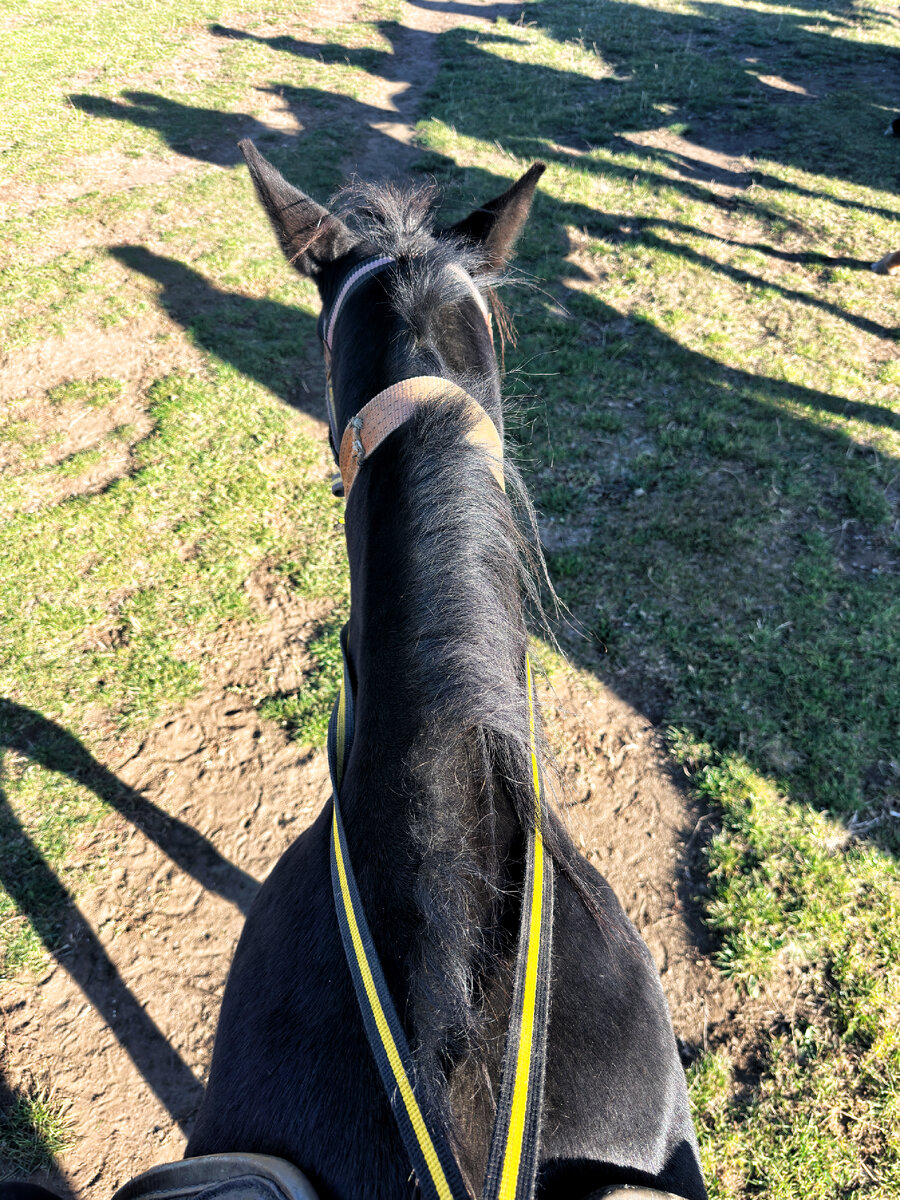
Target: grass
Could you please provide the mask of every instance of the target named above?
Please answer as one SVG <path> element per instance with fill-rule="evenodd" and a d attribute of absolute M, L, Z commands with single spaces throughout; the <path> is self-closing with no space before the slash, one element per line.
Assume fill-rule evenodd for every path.
<path fill-rule="evenodd" d="M 548 163 L 508 296 L 520 340 L 507 350 L 510 442 L 536 496 L 554 582 L 576 621 L 562 636 L 568 655 L 672 730 L 671 751 L 714 818 L 701 898 L 722 969 L 744 992 L 755 1024 L 743 1038 L 724 1028 L 698 1049 L 689 1080 L 713 1199 L 892 1196 L 900 1190 L 900 1113 L 898 1107 L 900 764 L 900 427 L 897 281 L 873 277 L 866 265 L 900 244 L 896 198 L 897 142 L 883 137 L 900 40 L 891 8 L 875 0 L 773 4 L 535 0 L 515 24 L 460 21 L 434 42 L 441 68 L 419 111 L 420 169 L 446 187 L 453 216 L 500 189 L 536 157 Z M 340 534 L 321 449 L 295 409 L 321 416 L 313 289 L 287 272 L 234 157 L 235 138 L 250 133 L 279 167 L 321 200 L 338 184 L 381 104 L 378 80 L 391 50 L 396 4 L 369 5 L 352 27 L 304 24 L 313 8 L 269 0 L 244 19 L 219 0 L 158 5 L 118 0 L 77 21 L 45 4 L 0 8 L 0 54 L 17 60 L 1 85 L 3 171 L 26 199 L 6 220 L 0 294 L 4 352 L 24 357 L 48 336 L 148 346 L 139 398 L 150 432 L 109 426 L 62 457 L 57 447 L 77 420 L 101 421 L 132 385 L 105 366 L 13 398 L 0 420 L 0 451 L 16 464 L 0 482 L 2 768 L 0 933 L 7 974 L 41 968 L 66 916 L 45 867 L 72 898 L 104 866 L 104 806 L 66 742 L 36 754 L 31 735 L 35 712 L 95 750 L 104 739 L 143 729 L 199 687 L 205 649 L 224 622 L 254 619 L 244 585 L 255 569 L 275 569 L 301 596 L 330 598 L 334 611 L 308 647 L 314 663 L 299 691 L 264 699 L 260 711 L 306 744 L 320 744 L 338 677 L 337 627 L 348 600 Z M 763 1016 L 753 997 L 767 987 L 803 1002 Z M 125 474 L 93 492 L 90 480 L 129 445 Z M 177 367 L 152 369 L 174 347 Z"/>
<path fill-rule="evenodd" d="M 0 1114 L 0 1179 L 49 1171 L 54 1164 L 54 1157 L 71 1145 L 73 1136 L 72 1124 L 66 1103 L 49 1090 L 32 1087 L 29 1093 L 12 1097 L 6 1110 Z"/>
<path fill-rule="evenodd" d="M 276 722 L 304 746 L 315 747 L 324 745 L 333 705 L 340 686 L 342 671 L 342 656 L 340 642 L 343 618 L 331 620 L 307 645 L 314 660 L 313 669 L 303 688 L 266 698 L 258 705 L 261 716 Z"/>
<path fill-rule="evenodd" d="M 780 1019 L 757 1051 L 755 1089 L 742 1087 L 727 1048 L 703 1054 L 692 1069 L 690 1083 L 707 1169 L 717 1196 L 739 1196 L 760 1191 L 779 1200 L 814 1195 L 896 1194 L 900 1183 L 896 1081 L 900 1067 L 900 872 L 894 857 L 850 837 L 842 825 L 806 807 L 794 805 L 738 758 L 725 758 L 676 734 L 673 739 L 676 757 L 691 768 L 699 791 L 723 820 L 708 849 L 710 872 L 709 922 L 721 938 L 718 961 L 724 972 L 752 991 L 782 965 L 799 970 L 807 1011 Z"/>
<path fill-rule="evenodd" d="M 28 727 L 32 711 L 59 721 L 90 745 L 100 736 L 146 727 L 156 714 L 192 694 L 200 684 L 199 652 L 205 638 L 224 623 L 253 617 L 243 584 L 256 566 L 272 561 L 296 565 L 299 546 L 317 567 L 296 575 L 297 590 L 309 597 L 340 594 L 338 506 L 321 471 L 320 451 L 297 431 L 288 411 L 224 366 L 207 379 L 172 375 L 151 386 L 147 400 L 155 431 L 138 446 L 134 471 L 97 495 L 77 496 L 60 505 L 9 515 L 0 536 L 7 571 L 0 592 L 6 635 L 0 658 L 0 688 L 17 703 L 0 708 L 0 742 L 11 749 L 3 784 L 19 835 L 4 838 L 0 861 L 8 891 L 28 890 L 28 878 L 43 879 L 42 864 L 22 843 L 24 834 L 68 885 L 75 882 L 65 866 L 82 823 L 98 820 L 108 809 L 79 782 L 30 764 Z M 39 958 L 34 932 L 7 894 L 0 899 L 8 972 Z M 65 461 L 81 468 L 94 449 Z M 58 920 L 45 931 L 51 946 Z"/>
<path fill-rule="evenodd" d="M 55 404 L 77 403 L 91 408 L 104 407 L 118 398 L 122 391 L 122 382 L 114 378 L 102 377 L 95 379 L 80 379 L 70 380 L 48 390 L 46 397 Z"/>
<path fill-rule="evenodd" d="M 133 446 L 126 473 L 98 491 L 80 491 L 80 481 L 135 439 L 127 426 L 113 426 L 53 466 L 57 441 L 86 415 L 109 406 L 123 395 L 123 380 L 107 375 L 65 378 L 45 391 L 55 416 L 40 409 L 42 396 L 11 401 L 0 440 L 23 448 L 17 466 L 0 481 L 4 572 L 0 593 L 4 632 L 0 652 L 0 742 L 3 746 L 0 935 L 4 974 L 40 969 L 57 944 L 66 916 L 48 866 L 73 897 L 92 875 L 83 858 L 108 807 L 78 776 L 43 766 L 30 741 L 32 713 L 59 722 L 88 747 L 146 725 L 200 687 L 204 639 L 224 623 L 254 618 L 243 584 L 257 567 L 283 567 L 301 595 L 339 600 L 346 593 L 337 502 L 329 493 L 322 447 L 299 424 L 294 408 L 318 410 L 302 379 L 314 352 L 314 289 L 290 278 L 257 209 L 246 174 L 211 167 L 158 185 L 143 185 L 109 196 L 94 192 L 16 216 L 0 308 L 6 350 L 14 352 L 48 336 L 100 339 L 112 329 L 149 318 L 151 345 L 181 340 L 192 356 L 192 368 L 148 379 L 139 399 L 153 429 Z M 243 86 L 265 65 L 294 63 L 297 55 L 266 44 L 267 25 L 284 11 L 272 5 L 247 40 L 230 42 L 233 87 Z M 140 21 L 156 20 L 154 36 L 133 51 L 148 70 L 170 51 L 205 35 L 190 13 L 150 7 Z M 35 136 L 7 159 L 25 181 L 39 180 L 58 160 L 61 148 L 38 135 L 54 97 L 52 89 L 35 99 L 31 127 Z M 307 186 L 326 194 L 340 181 L 334 139 L 354 140 L 347 129 L 333 123 L 304 144 L 315 163 Z M 338 61 L 310 64 L 310 77 L 331 90 L 322 115 L 332 117 L 343 93 L 358 92 L 362 67 Z M 71 228 L 103 228 L 98 244 L 84 251 L 67 247 Z M 181 118 L 169 108 L 162 116 L 158 147 L 177 141 Z M 127 228 L 139 213 L 153 251 L 115 235 Z M 295 147 L 281 138 L 265 148 L 283 166 L 294 160 Z M 117 47 L 116 12 L 95 16 L 111 24 L 94 32 Z M 88 137 L 67 149 L 85 159 L 97 148 Z M 140 63 L 125 56 L 119 63 L 120 79 Z M 361 23 L 355 36 L 373 41 L 374 29 Z M 54 500 L 53 481 L 65 483 L 65 498 Z M 32 60 L 25 53 L 18 68 L 21 81 Z"/>
<path fill-rule="evenodd" d="M 793 188 L 798 167 L 756 157 L 742 172 L 713 164 L 730 188 L 746 177 L 738 195 L 728 196 L 694 182 L 704 160 L 680 170 L 693 146 L 634 150 L 624 143 L 565 155 L 556 130 L 568 126 L 569 141 L 589 144 L 612 119 L 608 105 L 585 90 L 584 44 L 605 47 L 593 74 L 616 79 L 618 130 L 640 125 L 659 73 L 669 106 L 705 123 L 700 145 L 727 141 L 735 102 L 751 84 L 733 80 L 748 37 L 774 51 L 766 66 L 788 70 L 787 46 L 803 48 L 801 79 L 827 67 L 834 50 L 819 34 L 770 34 L 763 15 L 744 10 L 737 28 L 713 26 L 720 76 L 687 52 L 685 38 L 710 31 L 683 12 L 615 3 L 593 9 L 562 3 L 535 7 L 533 25 L 482 38 L 458 30 L 447 37 L 448 73 L 419 132 L 427 149 L 471 163 L 470 176 L 511 168 L 484 137 L 490 127 L 510 155 L 543 157 L 551 162 L 539 205 L 549 247 L 535 223 L 526 242 L 526 270 L 539 279 L 561 279 L 552 297 L 537 294 L 517 305 L 520 334 L 540 375 L 520 380 L 543 408 L 536 441 L 525 432 L 539 504 L 564 547 L 553 557 L 562 596 L 590 630 L 596 611 L 618 613 L 617 650 L 603 665 L 632 688 L 662 692 L 664 715 L 722 748 L 740 748 L 757 767 L 789 783 L 792 795 L 847 813 L 880 804 L 897 750 L 898 672 L 898 408 L 895 389 L 883 382 L 895 359 L 897 295 L 863 275 L 870 245 L 891 244 L 897 222 L 878 210 L 885 193 L 843 179 L 846 159 L 816 142 L 826 117 L 819 109 L 803 109 L 809 142 L 787 156 L 804 163 L 804 188 Z M 798 133 L 793 110 L 769 106 L 765 123 L 792 144 Z M 542 97 L 540 113 L 511 108 L 497 116 L 497 97 L 509 92 Z M 859 94 L 840 126 L 846 136 L 862 125 L 869 98 Z M 836 285 L 825 264 L 853 256 L 859 269 Z M 864 175 L 883 180 L 889 159 L 880 146 Z M 561 252 L 549 231 L 567 229 L 567 248 Z M 658 50 L 665 33 L 681 37 L 665 55 Z"/>
<path fill-rule="evenodd" d="M 237 83 L 227 70 L 220 72 L 219 55 L 213 50 L 204 56 L 192 52 L 204 25 L 231 12 L 228 4 L 180 0 L 176 5 L 118 0 L 86 14 L 84 22 L 70 22 L 50 4 L 38 1 L 22 12 L 7 4 L 5 22 L 16 34 L 2 39 L 7 52 L 0 59 L 7 84 L 3 94 L 2 146 L 11 168 L 38 178 L 48 178 L 61 155 L 95 153 L 112 144 L 128 155 L 161 148 L 159 141 L 144 134 L 139 121 L 121 137 L 102 123 L 84 119 L 79 108 L 68 101 L 76 79 L 93 88 L 101 101 L 122 91 L 122 79 L 165 82 L 169 91 L 203 97 L 212 92 L 215 113 L 236 98 Z M 276 1 L 257 8 L 261 23 L 281 17 L 286 8 Z M 223 57 L 242 57 L 225 45 Z M 291 7 L 300 16 L 309 3 Z M 98 61 L 98 47 L 103 46 L 102 62 Z"/>
<path fill-rule="evenodd" d="M 296 435 L 285 409 L 255 397 L 237 374 L 223 367 L 209 381 L 174 375 L 157 382 L 148 393 L 148 410 L 156 429 L 138 446 L 138 469 L 98 496 L 77 497 L 59 507 L 12 515 L 2 533 L 4 559 L 9 565 L 3 606 L 9 612 L 8 643 L 2 662 L 5 695 L 29 695 L 35 706 L 54 715 L 80 712 L 101 696 L 121 727 L 151 719 L 163 703 L 171 703 L 193 689 L 197 673 L 187 647 L 179 648 L 189 629 L 202 636 L 227 620 L 250 615 L 242 585 L 254 564 L 290 551 L 306 526 L 313 531 L 338 513 L 324 480 L 311 488 L 306 477 L 320 457 L 307 440 Z M 26 613 L 13 602 L 22 588 L 34 593 L 36 601 Z M 91 449 L 63 464 L 74 473 L 99 452 Z"/>

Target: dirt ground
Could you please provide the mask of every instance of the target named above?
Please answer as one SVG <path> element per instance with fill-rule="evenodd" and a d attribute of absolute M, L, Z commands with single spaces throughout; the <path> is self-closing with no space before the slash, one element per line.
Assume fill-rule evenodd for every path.
<path fill-rule="evenodd" d="M 95 852 L 108 862 L 95 886 L 79 897 L 59 959 L 42 979 L 16 981 L 4 995 L 2 1031 L 9 1082 L 49 1081 L 70 1107 L 75 1137 L 48 1183 L 66 1194 L 104 1196 L 151 1165 L 180 1157 L 201 1092 L 228 965 L 252 894 L 288 845 L 310 823 L 329 793 L 325 752 L 305 753 L 255 711 L 254 696 L 296 688 L 305 666 L 302 648 L 326 611 L 303 603 L 262 572 L 247 584 L 261 620 L 227 628 L 205 655 L 207 673 L 203 692 L 134 745 L 111 744 L 98 756 L 131 797 L 97 830 Z M 544 696 L 551 740 L 559 751 L 567 783 L 567 820 L 578 843 L 613 886 L 657 960 L 679 1038 L 687 1057 L 732 1020 L 738 1001 L 711 964 L 695 901 L 691 862 L 709 828 L 709 819 L 692 807 L 665 754 L 660 733 L 645 716 L 608 689 L 573 671 Z M 453 14 L 408 6 L 379 105 L 396 115 L 372 131 L 370 147 L 351 165 L 364 177 L 403 173 L 415 155 L 410 132 L 418 101 L 436 71 L 434 36 L 455 21 Z M 60 378 L 80 373 L 61 344 L 39 348 L 26 368 Z M 384 161 L 384 135 L 392 138 L 397 151 L 389 164 Z M 136 383 L 146 370 L 143 359 L 133 365 Z M 487 23 L 493 6 L 472 1 L 482 9 Z M 324 0 L 330 24 L 336 8 Z"/>

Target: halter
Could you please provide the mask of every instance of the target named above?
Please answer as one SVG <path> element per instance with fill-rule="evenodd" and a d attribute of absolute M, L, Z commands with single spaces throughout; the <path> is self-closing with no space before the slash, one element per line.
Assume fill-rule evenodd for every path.
<path fill-rule="evenodd" d="M 328 314 L 322 318 L 326 382 L 326 398 L 332 444 L 339 462 L 340 478 L 335 480 L 334 490 L 348 496 L 360 465 L 388 435 L 405 422 L 424 404 L 462 402 L 472 422 L 466 436 L 468 442 L 487 451 L 489 467 L 500 487 L 505 489 L 502 461 L 502 442 L 495 425 L 483 407 L 461 388 L 438 376 L 421 376 L 401 381 L 377 394 L 350 420 L 339 439 L 331 369 L 335 327 L 342 308 L 349 297 L 366 278 L 397 260 L 389 256 L 380 256 L 362 261 L 346 277 Z M 479 290 L 467 272 L 454 262 L 447 267 L 470 287 L 492 337 L 492 317 Z"/>

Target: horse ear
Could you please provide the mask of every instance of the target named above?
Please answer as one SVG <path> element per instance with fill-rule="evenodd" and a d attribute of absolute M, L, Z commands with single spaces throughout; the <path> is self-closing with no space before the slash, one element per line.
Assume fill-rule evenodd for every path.
<path fill-rule="evenodd" d="M 501 268 L 507 261 L 528 215 L 537 183 L 546 168 L 546 164 L 537 162 L 516 182 L 505 192 L 472 212 L 469 216 L 446 231 L 482 246 L 486 252 L 486 267 L 495 270 Z"/>
<path fill-rule="evenodd" d="M 326 265 L 346 253 L 356 240 L 343 223 L 326 209 L 287 182 L 257 149 L 251 139 L 244 139 L 238 143 L 249 170 L 258 196 L 268 215 L 286 258 L 303 274 L 315 279 Z"/>

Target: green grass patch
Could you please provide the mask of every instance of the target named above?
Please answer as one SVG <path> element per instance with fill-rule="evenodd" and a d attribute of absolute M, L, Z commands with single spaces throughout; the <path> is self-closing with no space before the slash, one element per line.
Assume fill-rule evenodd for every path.
<path fill-rule="evenodd" d="M 33 1088 L 28 1094 L 13 1096 L 6 1110 L 0 1113 L 0 1179 L 13 1175 L 26 1176 L 39 1171 L 48 1171 L 53 1167 L 55 1157 L 71 1144 L 73 1137 L 72 1123 L 65 1103 L 50 1090 Z"/>
<path fill-rule="evenodd" d="M 79 171 L 85 158 L 114 150 L 122 160 L 166 156 L 172 149 L 214 162 L 255 122 L 264 137 L 270 92 L 289 99 L 293 91 L 326 113 L 339 93 L 357 99 L 365 92 L 366 77 L 389 49 L 375 22 L 395 14 L 394 3 L 368 3 L 353 25 L 333 29 L 302 24 L 313 5 L 271 0 L 255 7 L 251 17 L 236 17 L 228 4 L 180 0 L 164 7 L 117 0 L 73 23 L 40 0 L 23 13 L 9 14 L 15 33 L 2 39 L 7 51 L 0 50 L 1 146 L 9 170 L 52 193 L 55 167 L 62 158 Z M 281 32 L 288 21 L 298 30 L 292 37 Z M 99 46 L 103 46 L 103 64 L 97 62 Z"/>
<path fill-rule="evenodd" d="M 718 959 L 723 971 L 752 992 L 782 966 L 800 967 L 815 1000 L 810 1014 L 783 1013 L 756 1050 L 757 1089 L 743 1087 L 727 1050 L 708 1052 L 691 1069 L 691 1092 L 715 1198 L 762 1194 L 783 1200 L 864 1195 L 875 1184 L 879 1195 L 893 1195 L 900 1184 L 900 1148 L 895 1081 L 900 1070 L 900 870 L 894 857 L 848 835 L 843 826 L 802 805 L 793 804 L 737 757 L 726 758 L 678 733 L 671 739 L 676 758 L 691 772 L 695 787 L 722 821 L 708 848 L 709 876 L 708 919 L 721 938 Z"/>
<path fill-rule="evenodd" d="M 105 407 L 120 397 L 122 390 L 122 382 L 114 378 L 99 378 L 95 379 L 75 379 L 47 390 L 47 398 L 55 404 L 65 404 L 74 403 L 90 408 L 100 408 Z"/>
<path fill-rule="evenodd" d="M 307 477 L 319 454 L 293 427 L 287 410 L 262 396 L 231 369 L 223 366 L 209 380 L 173 375 L 152 385 L 147 404 L 156 430 L 137 447 L 138 469 L 97 496 L 76 498 L 54 508 L 11 516 L 0 534 L 7 569 L 0 595 L 8 637 L 0 654 L 0 683 L 6 696 L 25 699 L 46 714 L 73 715 L 100 700 L 121 726 L 149 720 L 162 708 L 192 692 L 200 678 L 188 637 L 212 631 L 225 620 L 250 615 L 242 585 L 257 562 L 288 555 L 296 544 L 320 541 L 323 529 L 334 530 L 338 508 L 323 479 L 312 486 Z M 92 449 L 66 460 L 64 471 L 74 473 L 96 458 Z"/>
<path fill-rule="evenodd" d="M 99 448 L 93 447 L 71 455 L 56 466 L 55 473 L 60 479 L 76 478 L 101 462 L 103 458 L 103 453 Z"/>
<path fill-rule="evenodd" d="M 305 746 L 314 747 L 324 745 L 331 712 L 339 691 L 342 672 L 342 656 L 340 642 L 340 633 L 344 617 L 332 619 L 309 643 L 308 648 L 314 659 L 314 668 L 308 674 L 303 687 L 295 691 L 265 698 L 259 705 L 260 716 L 275 721 L 297 741 Z"/>

